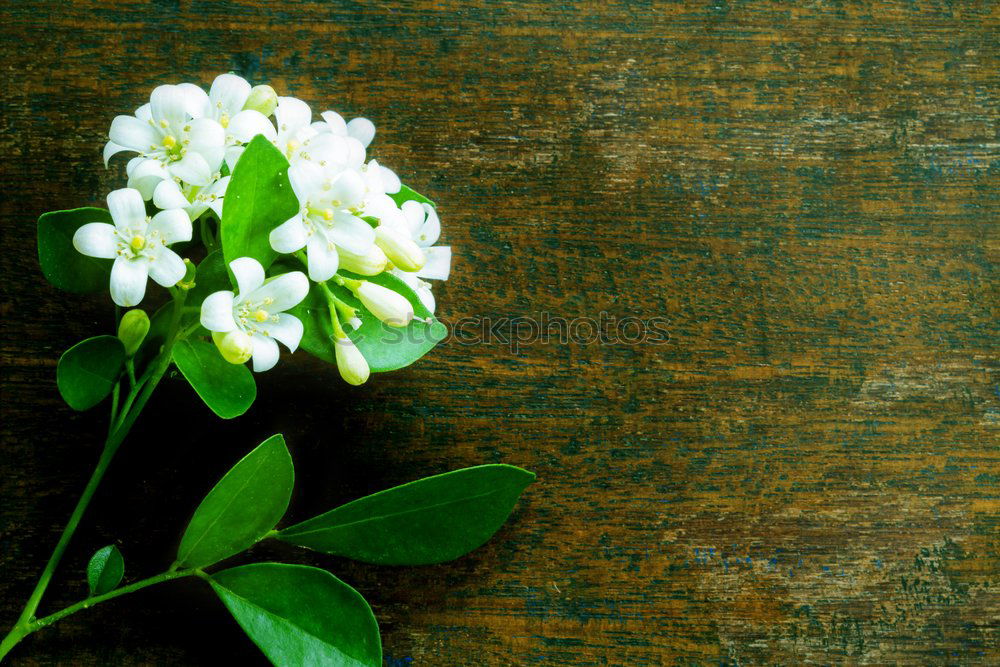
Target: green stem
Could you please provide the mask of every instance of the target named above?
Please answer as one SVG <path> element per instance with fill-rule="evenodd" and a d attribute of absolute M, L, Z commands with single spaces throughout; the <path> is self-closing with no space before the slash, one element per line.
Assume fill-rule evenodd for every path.
<path fill-rule="evenodd" d="M 186 292 L 177 289 L 174 293 L 174 308 L 166 343 L 155 362 L 155 366 L 147 380 L 132 387 L 122 406 L 122 410 L 117 419 L 112 419 L 113 427 L 106 439 L 101 456 L 56 545 L 34 589 L 14 627 L 1 644 L 0 658 L 25 636 L 33 631 L 31 627 L 35 620 L 35 613 L 55 571 L 81 519 L 119 447 L 170 364 L 172 348 L 176 339 Z"/>
<path fill-rule="evenodd" d="M 76 612 L 159 583 L 199 574 L 196 569 L 184 569 L 165 572 L 133 583 L 101 595 L 92 596 L 45 617 L 33 620 L 22 626 L 17 626 L 0 644 L 0 659 L 4 658 L 13 647 L 28 635 L 52 624 Z"/>
<path fill-rule="evenodd" d="M 330 315 L 331 323 L 334 335 L 338 340 L 347 336 L 339 321 L 337 310 L 337 304 L 339 301 L 329 288 L 325 281 L 317 284 L 319 284 L 326 298 Z"/>

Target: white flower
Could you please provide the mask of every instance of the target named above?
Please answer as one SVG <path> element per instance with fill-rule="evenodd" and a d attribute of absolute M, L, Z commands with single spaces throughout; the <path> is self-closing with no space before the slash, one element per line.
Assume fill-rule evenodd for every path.
<path fill-rule="evenodd" d="M 334 340 L 336 362 L 338 370 L 342 378 L 351 385 L 360 385 L 368 380 L 370 373 L 370 368 L 365 358 L 350 338 L 345 336 Z"/>
<path fill-rule="evenodd" d="M 294 352 L 303 336 L 303 324 L 296 316 L 284 312 L 302 301 L 308 293 L 309 281 L 302 272 L 297 271 L 284 274 L 265 282 L 264 269 L 256 259 L 244 257 L 232 261 L 229 266 L 237 282 L 238 294 L 228 291 L 218 291 L 206 297 L 202 304 L 200 322 L 209 331 L 225 334 L 240 332 L 249 337 L 252 345 L 253 371 L 260 372 L 268 370 L 277 363 L 280 354 L 276 339 Z"/>
<path fill-rule="evenodd" d="M 252 90 L 250 84 L 241 77 L 230 73 L 220 75 L 214 80 L 209 92 L 206 116 L 215 120 L 225 129 L 225 161 L 231 172 L 244 149 L 242 145 L 247 143 L 260 133 L 273 143 L 276 139 L 275 128 L 265 115 L 257 110 L 245 108 Z"/>
<path fill-rule="evenodd" d="M 181 184 L 171 179 L 161 180 L 154 188 L 152 198 L 154 205 L 161 209 L 174 208 L 183 208 L 193 222 L 208 209 L 212 209 L 221 221 L 222 215 L 223 199 L 231 177 L 226 176 L 212 182 L 208 187 Z"/>
<path fill-rule="evenodd" d="M 327 171 L 313 163 L 302 161 L 288 168 L 288 176 L 301 208 L 297 214 L 273 230 L 269 237 L 272 248 L 279 253 L 293 253 L 306 247 L 309 278 L 318 282 L 330 279 L 336 272 L 339 265 L 337 247 L 355 255 L 367 255 L 374 241 L 375 233 L 371 226 L 351 212 L 361 201 L 365 187 L 360 176 L 355 171 L 344 171 L 331 180 Z"/>
<path fill-rule="evenodd" d="M 414 242 L 423 250 L 425 262 L 420 269 L 410 272 L 397 268 L 392 269 L 391 273 L 407 283 L 417 294 L 421 301 L 429 311 L 434 312 L 436 304 L 430 284 L 423 279 L 446 280 L 450 274 L 451 256 L 451 246 L 433 246 L 440 236 L 440 221 L 433 206 L 411 200 L 403 203 L 401 210 L 405 217 L 405 228 Z"/>
<path fill-rule="evenodd" d="M 381 321 L 391 326 L 398 327 L 405 327 L 411 322 L 414 316 L 413 306 L 404 296 L 390 289 L 368 281 L 361 281 L 360 285 L 353 291 L 364 306 Z"/>
<path fill-rule="evenodd" d="M 192 224 L 184 210 L 174 209 L 161 211 L 151 218 L 147 216 L 142 196 L 134 189 L 124 188 L 108 193 L 107 202 L 114 225 L 102 222 L 86 223 L 77 230 L 73 238 L 74 247 L 84 255 L 101 258 L 115 258 L 110 277 L 111 298 L 121 307 L 132 307 L 143 299 L 148 276 L 164 287 L 171 287 L 184 277 L 186 269 L 183 260 L 173 251 L 165 246 L 180 241 L 189 241 L 192 236 Z"/>
<path fill-rule="evenodd" d="M 220 167 L 224 156 L 226 134 L 220 122 L 204 116 L 210 105 L 209 97 L 200 88 L 192 84 L 162 85 L 153 90 L 149 103 L 137 109 L 134 116 L 119 115 L 113 120 L 110 131 L 110 140 L 104 150 L 105 164 L 113 154 L 127 150 L 137 152 L 141 157 L 159 164 L 170 176 L 195 185 L 208 185 Z M 155 163 L 143 167 L 153 173 L 156 169 Z M 146 188 L 150 196 L 153 188 Z"/>

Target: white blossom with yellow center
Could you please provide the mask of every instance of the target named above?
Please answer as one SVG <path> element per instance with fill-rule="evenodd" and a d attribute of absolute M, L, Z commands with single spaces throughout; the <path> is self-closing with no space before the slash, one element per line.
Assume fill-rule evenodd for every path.
<path fill-rule="evenodd" d="M 278 340 L 294 353 L 303 335 L 303 323 L 296 317 L 286 312 L 304 299 L 309 289 L 309 281 L 302 272 L 296 271 L 280 275 L 266 282 L 264 269 L 256 259 L 245 257 L 232 261 L 229 266 L 237 282 L 238 292 L 220 291 L 207 296 L 202 304 L 200 322 L 209 331 L 222 334 L 238 333 L 249 338 L 252 346 L 253 371 L 260 372 L 268 370 L 277 363 L 279 356 Z"/>
<path fill-rule="evenodd" d="M 124 188 L 108 193 L 107 203 L 114 224 L 95 222 L 84 224 L 74 233 L 73 244 L 81 254 L 99 258 L 114 259 L 110 279 L 111 296 L 115 303 L 123 307 L 135 306 L 143 299 L 148 277 L 164 287 L 171 287 L 183 278 L 186 270 L 183 259 L 166 246 L 172 243 L 191 240 L 193 227 L 187 213 L 177 208 L 162 211 L 151 217 L 147 216 L 142 196 L 134 189 Z"/>

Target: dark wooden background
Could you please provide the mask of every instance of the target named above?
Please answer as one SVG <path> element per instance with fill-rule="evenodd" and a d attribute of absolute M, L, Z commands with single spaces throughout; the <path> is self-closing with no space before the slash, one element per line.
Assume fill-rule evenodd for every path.
<path fill-rule="evenodd" d="M 42 607 L 50 611 L 81 596 L 83 566 L 93 549 L 114 541 L 125 555 L 129 580 L 169 565 L 184 521 L 216 478 L 264 435 L 285 432 L 299 470 L 292 519 L 415 477 L 485 462 L 517 463 L 539 474 L 505 528 L 486 547 L 452 564 L 408 569 L 367 566 L 266 544 L 252 555 L 326 566 L 364 594 L 380 619 L 388 665 L 920 664 L 1000 664 L 1000 396 L 998 260 L 1000 256 L 1000 10 L 996 2 L 626 2 L 214 2 L 6 1 L 0 13 L 2 202 L 2 472 L 0 476 L 0 624 L 12 623 L 97 457 L 106 411 L 74 415 L 57 397 L 53 372 L 60 352 L 82 337 L 109 331 L 112 312 L 108 298 L 66 296 L 45 285 L 35 263 L 34 224 L 42 211 L 100 203 L 108 189 L 122 186 L 123 160 L 105 172 L 99 155 L 112 117 L 140 105 L 158 82 L 209 81 L 226 69 L 350 116 L 364 114 L 378 125 L 374 154 L 437 202 L 456 258 L 452 279 L 437 289 L 440 316 L 451 324 L 464 317 L 665 318 L 669 344 L 533 343 L 515 351 L 500 343 L 442 346 L 414 366 L 351 390 L 328 368 L 299 353 L 259 379 L 260 400 L 243 419 L 219 423 L 180 380 L 165 383 L 116 461 Z M 24 642 L 12 656 L 14 665 L 256 665 L 264 660 L 200 581 L 158 587 L 74 616 Z"/>

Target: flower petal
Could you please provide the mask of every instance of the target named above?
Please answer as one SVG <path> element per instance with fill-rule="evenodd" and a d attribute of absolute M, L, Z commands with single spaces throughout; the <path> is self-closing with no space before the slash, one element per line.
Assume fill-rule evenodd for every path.
<path fill-rule="evenodd" d="M 187 118 L 191 104 L 191 94 L 180 86 L 172 85 L 160 85 L 153 90 L 150 97 L 150 107 L 153 120 L 158 124 L 165 120 L 170 126 L 180 126 Z"/>
<path fill-rule="evenodd" d="M 155 206 L 161 209 L 186 208 L 191 204 L 183 194 L 178 184 L 172 179 L 161 180 L 155 188 L 153 194 L 153 202 Z"/>
<path fill-rule="evenodd" d="M 182 241 L 190 241 L 193 235 L 192 222 L 181 206 L 161 211 L 154 215 L 148 227 L 148 232 L 158 232 L 167 245 Z"/>
<path fill-rule="evenodd" d="M 133 116 L 119 115 L 113 119 L 109 133 L 110 139 L 113 143 L 144 154 L 157 147 L 160 143 L 160 136 L 150 124 Z"/>
<path fill-rule="evenodd" d="M 299 304 L 306 296 L 309 290 L 309 281 L 301 271 L 292 271 L 272 279 L 252 292 L 251 297 L 254 301 L 261 301 L 270 298 L 271 302 L 267 307 L 268 312 L 273 313 L 282 312 Z"/>
<path fill-rule="evenodd" d="M 136 118 L 148 124 L 148 121 L 152 120 L 151 105 L 147 102 L 136 109 L 134 114 Z"/>
<path fill-rule="evenodd" d="M 207 118 L 198 118 L 186 125 L 189 129 L 187 138 L 189 141 L 188 150 L 202 153 L 208 150 L 222 148 L 225 144 L 226 131 L 217 121 Z"/>
<path fill-rule="evenodd" d="M 198 152 L 188 151 L 181 160 L 171 164 L 168 168 L 171 175 L 178 178 L 187 183 L 195 185 L 208 185 L 212 179 L 212 171 L 207 161 Z"/>
<path fill-rule="evenodd" d="M 240 298 L 246 298 L 252 292 L 256 290 L 263 284 L 265 277 L 265 273 L 263 268 L 259 261 L 251 257 L 242 257 L 230 262 L 229 266 L 237 282 Z"/>
<path fill-rule="evenodd" d="M 191 83 L 181 83 L 175 87 L 180 90 L 184 98 L 184 108 L 187 114 L 193 118 L 200 118 L 208 114 L 210 110 L 210 104 L 209 97 L 201 87 Z"/>
<path fill-rule="evenodd" d="M 365 146 L 354 137 L 347 137 L 347 143 L 348 153 L 347 166 L 351 168 L 358 169 L 364 164 L 366 156 Z"/>
<path fill-rule="evenodd" d="M 277 252 L 282 253 L 292 253 L 297 251 L 304 247 L 306 243 L 307 233 L 300 215 L 296 215 L 283 223 L 271 231 L 269 237 L 270 246 Z"/>
<path fill-rule="evenodd" d="M 401 203 L 400 207 L 406 222 L 405 227 L 409 232 L 412 238 L 416 240 L 420 229 L 426 220 L 426 213 L 420 203 L 412 200 Z"/>
<path fill-rule="evenodd" d="M 288 176 L 293 190 L 301 205 L 303 205 L 320 190 L 326 181 L 325 174 L 319 166 L 310 162 L 300 161 L 288 168 Z"/>
<path fill-rule="evenodd" d="M 422 247 L 430 246 L 437 242 L 441 231 L 441 227 L 439 218 L 434 207 L 425 203 L 421 205 L 426 215 L 426 220 L 415 236 L 414 240 Z"/>
<path fill-rule="evenodd" d="M 336 112 L 328 110 L 323 112 L 320 114 L 327 127 L 327 129 L 335 135 L 343 136 L 348 134 L 347 124 L 341 115 Z"/>
<path fill-rule="evenodd" d="M 103 150 L 103 160 L 105 167 L 108 167 L 109 161 L 111 157 L 120 152 L 125 151 L 130 149 L 124 146 L 117 144 L 112 141 L 107 141 Z"/>
<path fill-rule="evenodd" d="M 231 146 L 226 148 L 224 157 L 226 165 L 229 169 L 230 173 L 232 173 L 240 157 L 246 149 L 242 146 Z"/>
<path fill-rule="evenodd" d="M 237 326 L 233 315 L 234 295 L 233 291 L 219 291 L 211 294 L 204 299 L 201 307 L 200 320 L 201 325 L 208 330 L 223 333 L 235 330 Z"/>
<path fill-rule="evenodd" d="M 436 306 L 436 301 L 429 287 L 422 287 L 414 291 L 423 305 L 432 313 L 434 313 Z"/>
<path fill-rule="evenodd" d="M 349 135 L 357 139 L 366 148 L 370 145 L 375 135 L 376 130 L 374 124 L 368 119 L 359 117 L 353 119 L 347 123 L 347 131 Z"/>
<path fill-rule="evenodd" d="M 380 165 L 382 180 L 384 187 L 384 192 L 389 193 L 397 193 L 401 188 L 402 184 L 395 172 L 388 168 Z"/>
<path fill-rule="evenodd" d="M 447 280 L 450 273 L 452 254 L 450 246 L 437 246 L 424 249 L 425 261 L 424 266 L 415 273 L 418 277 L 431 279 Z"/>
<path fill-rule="evenodd" d="M 255 372 L 264 372 L 274 367 L 279 359 L 279 349 L 276 342 L 272 339 L 255 333 L 251 338 L 253 348 L 252 357 L 252 367 Z"/>
<path fill-rule="evenodd" d="M 117 229 L 123 232 L 129 232 L 135 230 L 142 231 L 145 227 L 146 214 L 144 201 L 139 191 L 131 188 L 123 188 L 110 192 L 107 196 L 107 202 L 109 211 Z"/>
<path fill-rule="evenodd" d="M 303 335 L 304 329 L 302 322 L 295 316 L 287 313 L 278 313 L 276 322 L 270 321 L 257 326 L 270 336 L 281 342 L 293 353 L 297 348 Z"/>
<path fill-rule="evenodd" d="M 276 141 L 276 131 L 270 120 L 257 110 L 243 110 L 231 118 L 225 132 L 241 143 L 247 143 L 258 135 L 262 135 L 272 142 Z"/>
<path fill-rule="evenodd" d="M 327 195 L 331 199 L 339 201 L 346 207 L 353 207 L 360 203 L 365 194 L 365 183 L 361 176 L 354 170 L 349 170 L 342 173 L 333 183 Z"/>
<path fill-rule="evenodd" d="M 209 96 L 213 113 L 216 118 L 223 113 L 234 116 L 242 110 L 250 94 L 251 86 L 243 77 L 230 73 L 217 76 L 211 85 Z"/>
<path fill-rule="evenodd" d="M 73 244 L 77 251 L 88 256 L 107 259 L 116 257 L 118 238 L 115 227 L 111 224 L 100 222 L 91 222 L 83 225 L 75 231 L 73 238 Z"/>
<path fill-rule="evenodd" d="M 163 247 L 158 249 L 156 256 L 149 262 L 148 271 L 151 278 L 163 287 L 172 287 L 184 277 L 186 270 L 185 264 L 179 255 L 169 248 Z M 187 214 L 178 210 L 186 220 Z"/>
<path fill-rule="evenodd" d="M 145 292 L 148 274 L 148 262 L 145 258 L 129 259 L 122 257 L 118 257 L 113 264 L 110 280 L 110 290 L 113 301 L 121 307 L 131 307 L 137 305 L 143 298 Z"/>
<path fill-rule="evenodd" d="M 333 224 L 327 230 L 327 236 L 337 245 L 352 253 L 360 255 L 366 254 L 374 242 L 375 236 L 375 231 L 366 221 L 342 211 L 335 211 Z"/>
<path fill-rule="evenodd" d="M 275 116 L 277 123 L 279 132 L 283 134 L 293 132 L 304 126 L 309 125 L 311 121 L 311 111 L 307 104 L 301 100 L 293 97 L 278 97 L 278 105 L 275 110 Z"/>
<path fill-rule="evenodd" d="M 325 239 L 323 234 L 314 234 L 307 239 L 307 261 L 309 278 L 314 281 L 322 282 L 331 278 L 339 268 L 339 256 L 335 248 Z"/>
<path fill-rule="evenodd" d="M 129 173 L 127 183 L 128 187 L 138 190 L 144 200 L 150 200 L 157 185 L 165 179 L 169 179 L 170 175 L 166 168 L 156 159 L 142 159 L 142 161 L 135 164 Z"/>

